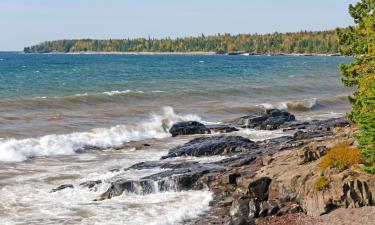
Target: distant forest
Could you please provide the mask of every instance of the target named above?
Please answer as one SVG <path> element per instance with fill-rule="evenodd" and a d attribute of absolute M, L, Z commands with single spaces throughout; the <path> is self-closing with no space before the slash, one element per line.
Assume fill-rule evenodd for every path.
<path fill-rule="evenodd" d="M 328 31 L 322 31 L 310 32 L 306 31 L 287 33 L 257 34 L 241 34 L 237 35 L 223 34 L 212 35 L 208 36 L 202 35 L 198 37 L 190 37 L 171 39 L 172 38 L 156 39 L 152 38 L 120 39 L 96 40 L 88 39 L 47 41 L 34 46 L 24 48 L 24 52 L 29 53 L 72 52 L 213 52 L 220 53 L 243 52 L 255 54 L 331 54 L 339 53 L 336 33 L 333 29 Z"/>

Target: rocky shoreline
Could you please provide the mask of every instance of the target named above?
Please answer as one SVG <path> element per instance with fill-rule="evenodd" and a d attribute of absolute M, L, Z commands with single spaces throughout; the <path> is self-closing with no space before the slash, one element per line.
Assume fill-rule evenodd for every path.
<path fill-rule="evenodd" d="M 207 126 L 195 121 L 190 121 L 177 123 L 169 130 L 173 137 L 181 135 L 198 135 L 186 143 L 169 150 L 168 154 L 164 156 L 159 160 L 138 163 L 122 170 L 145 170 L 155 168 L 162 168 L 162 172 L 143 177 L 139 180 L 130 180 L 125 177 L 117 177 L 111 180 L 109 188 L 93 201 L 103 201 L 119 196 L 125 193 L 134 193 L 144 195 L 155 192 L 209 189 L 214 195 L 210 210 L 202 213 L 201 217 L 193 221 L 185 221 L 186 224 L 194 225 L 213 224 L 241 225 L 250 224 L 281 224 L 282 220 L 291 225 L 299 217 L 311 216 L 313 222 L 315 217 L 328 213 L 337 208 L 354 208 L 373 205 L 373 196 L 375 192 L 375 178 L 362 172 L 354 167 L 342 172 L 335 170 L 321 171 L 316 168 L 321 157 L 335 144 L 343 140 L 350 140 L 350 135 L 353 129 L 344 118 L 338 118 L 323 120 L 299 121 L 291 114 L 285 111 L 272 109 L 235 119 L 224 125 Z M 230 134 L 242 128 L 249 128 L 261 130 L 272 130 L 281 129 L 285 132 L 285 136 L 255 142 L 243 136 Z M 224 156 L 224 159 L 212 162 L 186 161 L 184 156 L 197 157 Z M 314 183 L 323 175 L 329 177 L 330 185 L 324 190 L 314 190 Z M 93 190 L 104 181 L 100 180 L 82 182 L 79 186 Z M 54 192 L 67 188 L 75 188 L 70 184 L 64 184 L 52 190 Z M 294 224 L 308 224 L 307 219 L 304 223 L 298 221 Z"/>

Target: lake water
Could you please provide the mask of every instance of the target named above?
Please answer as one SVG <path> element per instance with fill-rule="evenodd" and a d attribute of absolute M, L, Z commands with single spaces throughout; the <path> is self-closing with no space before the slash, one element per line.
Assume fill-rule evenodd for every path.
<path fill-rule="evenodd" d="M 350 109 L 346 97 L 352 90 L 343 88 L 339 76 L 338 64 L 352 61 L 349 57 L 236 56 L 212 55 L 208 56 L 176 55 L 86 55 L 0 53 L 0 220 L 2 224 L 177 224 L 195 217 L 208 208 L 208 204 L 212 197 L 209 191 L 198 191 L 155 193 L 146 196 L 126 195 L 103 202 L 92 201 L 110 185 L 110 181 L 120 176 L 136 180 L 149 174 L 132 171 L 112 170 L 126 167 L 138 162 L 158 159 L 172 147 L 187 141 L 188 137 L 172 138 L 165 128 L 180 120 L 195 120 L 208 124 L 213 124 L 244 115 L 256 109 L 274 107 L 291 111 L 299 119 L 338 117 Z M 68 189 L 55 193 L 48 193 L 52 188 L 65 183 L 73 183 L 76 188 L 80 182 L 99 179 L 104 181 L 97 190 L 91 191 L 81 188 Z M 263 131 L 245 130 L 241 132 L 254 141 L 281 135 L 279 131 Z M 130 146 L 115 150 L 118 146 L 139 141 L 151 144 L 148 149 L 136 150 Z M 79 151 L 86 147 L 99 148 L 105 150 Z M 151 174 L 159 171 L 149 170 Z"/>

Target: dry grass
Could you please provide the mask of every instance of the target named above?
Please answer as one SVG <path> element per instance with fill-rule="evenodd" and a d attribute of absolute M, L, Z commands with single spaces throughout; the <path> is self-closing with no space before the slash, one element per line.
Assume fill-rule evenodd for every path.
<path fill-rule="evenodd" d="M 341 171 L 359 163 L 360 161 L 360 153 L 359 148 L 350 146 L 346 141 L 335 146 L 330 150 L 328 152 L 322 159 L 322 160 L 319 165 L 320 168 L 324 170 L 324 169 L 331 168 L 336 168 L 340 170 Z"/>

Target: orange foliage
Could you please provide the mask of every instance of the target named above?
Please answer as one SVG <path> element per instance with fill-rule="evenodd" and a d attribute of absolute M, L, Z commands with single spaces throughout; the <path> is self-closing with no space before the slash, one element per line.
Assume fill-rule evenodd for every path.
<path fill-rule="evenodd" d="M 358 148 L 349 146 L 349 144 L 345 141 L 333 147 L 323 158 L 319 165 L 321 169 L 325 169 L 330 167 L 332 168 L 336 168 L 342 171 L 343 170 L 348 168 L 353 165 L 358 164 L 360 161 L 360 152 Z"/>

